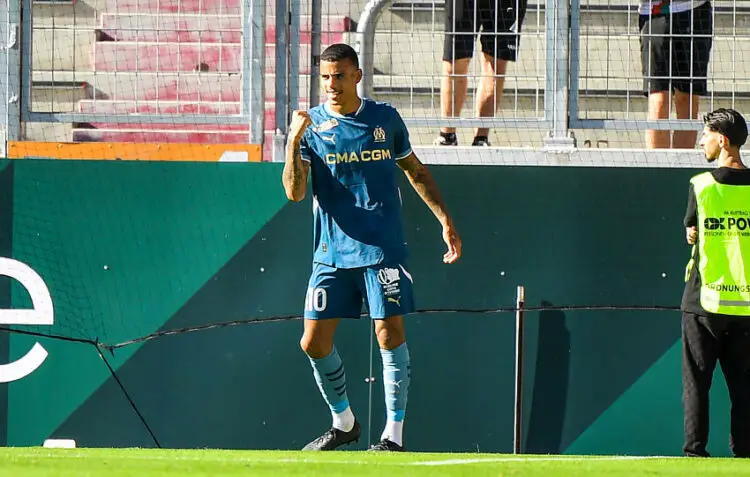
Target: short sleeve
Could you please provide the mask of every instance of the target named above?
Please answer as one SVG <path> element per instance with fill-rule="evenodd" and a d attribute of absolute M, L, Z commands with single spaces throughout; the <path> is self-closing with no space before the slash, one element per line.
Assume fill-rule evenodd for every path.
<path fill-rule="evenodd" d="M 308 134 L 305 134 L 300 142 L 300 155 L 302 160 L 309 162 L 311 162 L 313 153 L 312 149 L 309 147 L 308 138 Z"/>
<path fill-rule="evenodd" d="M 394 137 L 394 150 L 395 160 L 401 160 L 411 155 L 412 151 L 412 147 L 410 143 L 409 134 L 408 130 L 397 110 L 393 109 L 393 113 L 394 117 L 393 121 Z"/>

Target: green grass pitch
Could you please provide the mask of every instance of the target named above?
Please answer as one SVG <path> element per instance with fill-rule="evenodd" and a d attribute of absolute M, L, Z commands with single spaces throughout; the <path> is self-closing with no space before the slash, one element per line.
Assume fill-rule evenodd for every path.
<path fill-rule="evenodd" d="M 417 477 L 492 476 L 556 477 L 569 476 L 750 476 L 750 460 L 599 456 L 519 456 L 494 454 L 436 454 L 428 453 L 378 454 L 363 452 L 339 452 L 309 453 L 282 451 L 167 450 L 133 449 L 74 449 L 0 448 L 0 477 L 169 477 L 268 476 L 341 477 L 364 476 L 380 477 L 411 476 Z"/>

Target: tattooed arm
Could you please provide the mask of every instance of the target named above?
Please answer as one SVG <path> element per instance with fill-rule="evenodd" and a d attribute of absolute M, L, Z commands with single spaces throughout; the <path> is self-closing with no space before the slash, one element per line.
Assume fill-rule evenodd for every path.
<path fill-rule="evenodd" d="M 311 123 L 309 115 L 304 111 L 294 111 L 293 116 L 292 123 L 290 127 L 290 143 L 287 151 L 287 155 L 282 177 L 282 182 L 288 199 L 292 201 L 299 202 L 305 198 L 310 163 L 301 158 L 300 145 L 303 136 L 306 129 Z"/>
<path fill-rule="evenodd" d="M 430 209 L 442 226 L 443 239 L 449 249 L 443 256 L 444 263 L 454 263 L 461 255 L 462 244 L 436 184 L 430 172 L 419 160 L 414 153 L 396 163 L 403 170 L 416 192 Z"/>

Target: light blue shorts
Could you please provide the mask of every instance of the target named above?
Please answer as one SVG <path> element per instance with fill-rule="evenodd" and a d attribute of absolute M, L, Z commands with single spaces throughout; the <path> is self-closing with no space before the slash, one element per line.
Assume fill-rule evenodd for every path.
<path fill-rule="evenodd" d="M 367 304 L 371 319 L 382 319 L 414 312 L 413 279 L 404 264 L 380 264 L 368 267 L 348 269 L 341 269 L 318 263 L 314 263 L 306 294 L 304 319 L 357 318 L 361 316 L 363 303 Z"/>

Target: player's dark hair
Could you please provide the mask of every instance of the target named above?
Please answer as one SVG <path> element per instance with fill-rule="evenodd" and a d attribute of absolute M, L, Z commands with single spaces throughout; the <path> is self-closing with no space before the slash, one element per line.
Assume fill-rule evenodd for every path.
<path fill-rule="evenodd" d="M 742 115 L 734 109 L 730 109 L 720 108 L 705 115 L 703 119 L 706 127 L 711 131 L 717 132 L 725 136 L 729 141 L 732 146 L 739 147 L 744 145 L 748 136 L 748 130 L 746 122 Z"/>
<path fill-rule="evenodd" d="M 332 62 L 336 62 L 349 59 L 353 63 L 355 67 L 359 68 L 358 56 L 355 50 L 347 44 L 340 43 L 338 44 L 334 44 L 326 48 L 320 56 L 320 61 Z"/>

